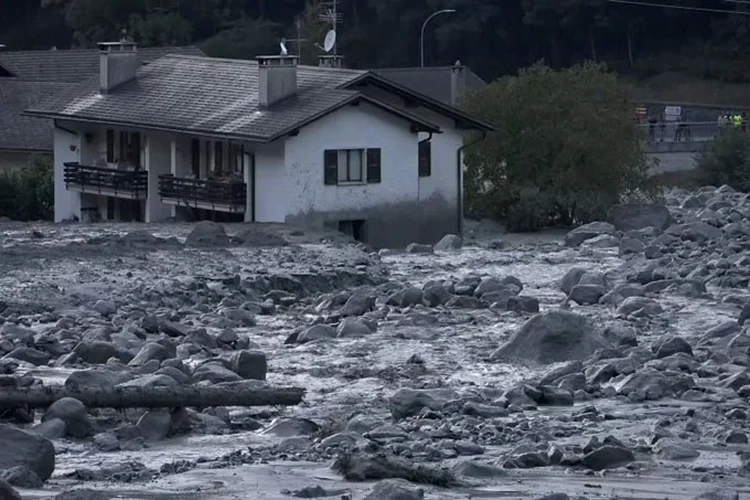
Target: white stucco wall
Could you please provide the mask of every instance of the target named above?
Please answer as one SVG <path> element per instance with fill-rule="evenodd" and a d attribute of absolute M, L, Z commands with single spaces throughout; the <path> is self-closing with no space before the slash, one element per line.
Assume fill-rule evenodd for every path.
<path fill-rule="evenodd" d="M 258 145 L 255 150 L 255 216 L 257 222 L 284 222 L 288 211 L 288 207 L 292 197 L 288 185 L 287 170 L 285 166 L 285 142 L 281 140 L 270 144 Z M 252 186 L 248 185 L 248 199 L 252 194 Z M 250 218 L 250 213 L 245 215 Z M 322 170 L 321 172 L 321 184 L 322 182 Z"/>
<path fill-rule="evenodd" d="M 68 191 L 64 181 L 64 163 L 81 161 L 81 136 L 69 132 L 60 128 L 55 128 L 54 133 L 54 180 L 55 222 L 60 222 L 77 216 L 80 220 L 81 197 L 79 193 Z M 59 124 L 68 129 L 72 129 L 73 125 L 68 123 Z M 73 145 L 74 150 L 70 151 Z"/>
<path fill-rule="evenodd" d="M 410 133 L 410 124 L 406 121 L 363 102 L 360 106 L 347 106 L 303 128 L 297 137 L 288 138 L 286 143 L 287 195 L 286 215 L 294 217 L 300 214 L 368 209 L 386 205 L 416 201 L 418 187 L 417 172 L 417 134 Z M 324 184 L 324 149 L 362 149 L 381 148 L 381 183 L 337 186 Z"/>

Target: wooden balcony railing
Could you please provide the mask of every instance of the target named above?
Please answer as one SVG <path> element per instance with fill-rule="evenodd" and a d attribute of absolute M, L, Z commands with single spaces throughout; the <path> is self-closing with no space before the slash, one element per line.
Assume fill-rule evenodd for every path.
<path fill-rule="evenodd" d="M 242 182 L 230 181 L 206 180 L 176 177 L 170 174 L 159 176 L 159 190 L 160 196 L 164 202 L 206 209 L 233 212 L 244 212 L 246 204 L 246 184 Z"/>
<path fill-rule="evenodd" d="M 120 197 L 135 199 L 143 199 L 147 196 L 148 178 L 148 172 L 144 170 L 128 171 L 113 168 L 85 166 L 75 162 L 64 163 L 64 181 L 68 190 L 97 193 Z"/>

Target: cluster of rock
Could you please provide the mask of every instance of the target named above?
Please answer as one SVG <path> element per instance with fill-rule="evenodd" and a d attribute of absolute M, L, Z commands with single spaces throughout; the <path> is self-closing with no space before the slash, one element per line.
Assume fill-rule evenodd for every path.
<path fill-rule="evenodd" d="M 288 348 L 301 350 L 316 344 L 379 335 L 386 326 L 436 326 L 436 311 L 448 313 L 486 311 L 523 319 L 523 325 L 486 356 L 489 361 L 530 367 L 535 375 L 508 388 L 449 385 L 417 375 L 413 386 L 397 388 L 387 399 L 389 414 L 359 413 L 347 418 L 335 431 L 327 432 L 313 421 L 264 410 L 231 416 L 224 408 L 155 410 L 126 413 L 90 409 L 74 398 L 62 398 L 46 409 L 35 427 L 33 413 L 23 408 L 6 409 L 1 417 L 17 425 L 0 424 L 0 495 L 17 487 L 39 487 L 55 469 L 54 439 L 88 440 L 95 451 L 137 450 L 155 441 L 186 432 L 224 433 L 252 429 L 283 439 L 271 447 L 234 453 L 216 461 L 216 467 L 278 459 L 336 460 L 337 470 L 350 480 L 378 480 L 367 499 L 424 499 L 423 483 L 445 486 L 504 477 L 514 470 L 554 466 L 586 471 L 621 469 L 636 472 L 656 460 L 694 461 L 701 453 L 698 443 L 737 448 L 742 473 L 750 474 L 748 403 L 750 399 L 750 340 L 745 323 L 750 315 L 747 295 L 740 293 L 750 282 L 750 197 L 723 187 L 668 193 L 665 205 L 615 206 L 607 222 L 597 222 L 574 229 L 564 239 L 569 251 L 584 255 L 615 248 L 622 261 L 620 268 L 606 273 L 593 266 L 571 267 L 557 284 L 562 303 L 540 312 L 540 300 L 529 293 L 520 277 L 474 274 L 428 281 L 418 286 L 390 279 L 378 255 L 353 246 L 342 265 L 318 262 L 293 273 L 230 274 L 216 279 L 194 277 L 135 288 L 115 298 L 101 298 L 65 315 L 54 311 L 26 314 L 13 305 L 0 306 L 0 387 L 16 390 L 40 386 L 41 381 L 24 372 L 23 367 L 75 367 L 65 382 L 66 387 L 168 387 L 263 383 L 268 369 L 267 355 L 242 332 L 270 316 L 287 315 L 299 325 L 285 338 Z M 605 423 L 622 418 L 600 408 L 604 400 L 629 405 L 669 398 L 708 405 L 675 411 L 638 438 L 623 439 L 608 430 Z M 684 336 L 674 327 L 674 298 L 718 301 L 735 315 L 696 336 Z M 135 462 L 114 471 L 75 471 L 77 479 L 143 480 L 191 469 L 196 463 L 177 461 L 155 472 Z M 186 244 L 197 249 L 233 244 L 219 225 L 198 225 Z M 413 244 L 406 249 L 412 258 L 430 258 L 431 253 L 459 251 L 462 239 L 450 234 L 435 246 Z M 277 245 L 273 256 L 290 260 L 304 258 L 303 250 Z M 555 417 L 539 417 L 542 407 L 569 407 L 584 403 Z M 603 432 L 580 442 L 571 439 L 587 429 Z M 331 494 L 318 487 L 291 495 Z M 413 356 L 409 361 L 418 374 L 423 361 Z M 145 234 L 128 237 L 135 242 L 150 240 Z M 543 497 L 548 500 L 569 498 L 559 494 Z"/>

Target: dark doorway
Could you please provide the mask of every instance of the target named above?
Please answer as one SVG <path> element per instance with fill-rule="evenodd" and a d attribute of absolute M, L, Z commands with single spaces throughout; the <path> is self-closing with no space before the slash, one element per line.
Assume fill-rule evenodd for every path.
<path fill-rule="evenodd" d="M 120 199 L 120 215 L 119 220 L 125 222 L 143 222 L 142 203 L 138 200 Z"/>
<path fill-rule="evenodd" d="M 338 228 L 339 232 L 343 233 L 351 237 L 357 241 L 364 242 L 365 240 L 365 220 L 345 220 L 338 222 Z"/>

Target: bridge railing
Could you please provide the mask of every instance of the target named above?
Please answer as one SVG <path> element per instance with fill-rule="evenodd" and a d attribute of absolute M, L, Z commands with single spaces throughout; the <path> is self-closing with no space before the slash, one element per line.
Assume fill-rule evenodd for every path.
<path fill-rule="evenodd" d="M 720 131 L 735 128 L 733 124 L 719 126 L 718 121 L 706 122 L 686 122 L 681 122 L 638 123 L 638 125 L 646 142 L 705 142 L 713 140 Z"/>

